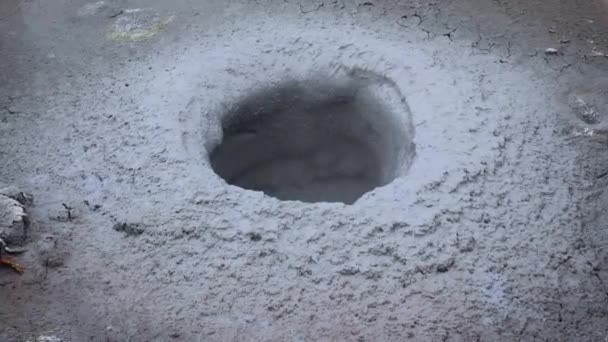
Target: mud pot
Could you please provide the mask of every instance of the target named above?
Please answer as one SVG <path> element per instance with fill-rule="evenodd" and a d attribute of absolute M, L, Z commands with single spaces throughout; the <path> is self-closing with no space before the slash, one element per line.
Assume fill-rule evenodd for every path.
<path fill-rule="evenodd" d="M 608 337 L 608 6 L 605 1 L 428 1 L 142 0 L 1 0 L 0 9 L 0 240 L 0 342 L 122 341 L 576 341 L 605 342 Z"/>

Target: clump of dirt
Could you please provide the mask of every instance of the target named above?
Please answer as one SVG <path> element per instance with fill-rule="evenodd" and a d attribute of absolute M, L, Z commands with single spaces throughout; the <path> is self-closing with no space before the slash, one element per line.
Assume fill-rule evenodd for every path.
<path fill-rule="evenodd" d="M 21 245 L 25 243 L 28 234 L 29 220 L 26 210 L 25 205 L 32 203 L 33 199 L 31 195 L 24 193 L 13 188 L 8 188 L 0 190 L 0 238 L 10 245 L 16 244 Z"/>

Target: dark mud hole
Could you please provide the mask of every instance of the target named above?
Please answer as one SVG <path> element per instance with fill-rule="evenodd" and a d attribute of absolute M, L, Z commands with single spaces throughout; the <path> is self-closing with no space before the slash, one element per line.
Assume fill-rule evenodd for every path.
<path fill-rule="evenodd" d="M 249 190 L 261 191 L 270 196 L 283 200 L 297 200 L 305 202 L 340 202 L 352 204 L 365 193 L 390 182 L 400 173 L 413 154 L 412 137 L 408 135 L 406 127 L 372 92 L 369 85 L 355 79 L 340 81 L 291 81 L 256 92 L 242 99 L 226 114 L 222 123 L 223 141 L 210 153 L 211 164 L 216 173 L 230 184 Z"/>

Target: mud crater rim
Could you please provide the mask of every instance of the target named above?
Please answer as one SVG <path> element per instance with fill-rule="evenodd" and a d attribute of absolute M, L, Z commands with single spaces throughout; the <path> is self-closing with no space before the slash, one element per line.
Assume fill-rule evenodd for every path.
<path fill-rule="evenodd" d="M 352 204 L 364 195 L 378 187 L 386 185 L 407 171 L 415 153 L 410 113 L 406 104 L 398 108 L 393 108 L 382 100 L 381 92 L 382 82 L 371 82 L 369 77 L 355 77 L 351 74 L 343 77 L 290 80 L 264 87 L 240 98 L 221 115 L 222 141 L 211 150 L 209 157 L 212 169 L 228 184 L 247 190 L 260 191 L 271 197 L 286 201 L 299 201 L 308 203 L 329 202 Z M 370 79 L 382 80 L 377 74 Z"/>

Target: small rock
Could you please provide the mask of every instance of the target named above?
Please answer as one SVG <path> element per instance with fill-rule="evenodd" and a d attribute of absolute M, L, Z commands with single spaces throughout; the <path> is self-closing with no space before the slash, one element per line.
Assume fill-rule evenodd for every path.
<path fill-rule="evenodd" d="M 455 262 L 455 259 L 456 258 L 452 257 L 450 258 L 444 262 L 437 264 L 436 270 L 438 271 L 436 272 L 442 273 L 446 272 L 454 266 Z"/>
<path fill-rule="evenodd" d="M 22 245 L 25 241 L 27 236 L 27 232 L 29 225 L 29 221 L 24 206 L 16 200 L 4 195 L 0 195 L 0 237 L 9 245 L 15 244 Z"/>
<path fill-rule="evenodd" d="M 548 55 L 556 55 L 560 52 L 557 49 L 553 48 L 548 48 L 545 50 L 545 54 Z"/>
<path fill-rule="evenodd" d="M 140 224 L 136 223 L 118 223 L 113 226 L 114 231 L 123 232 L 128 236 L 134 236 L 141 235 L 144 231 L 144 229 Z"/>

